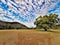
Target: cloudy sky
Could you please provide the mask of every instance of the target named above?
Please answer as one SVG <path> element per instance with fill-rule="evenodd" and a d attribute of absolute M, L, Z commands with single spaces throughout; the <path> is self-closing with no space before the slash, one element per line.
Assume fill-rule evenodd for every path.
<path fill-rule="evenodd" d="M 0 0 L 0 20 L 4 21 L 13 22 L 18 22 L 23 24 L 29 27 L 34 27 L 35 26 L 34 23 L 35 19 L 39 17 L 41 14 L 43 16 L 44 15 L 52 13 L 58 14 L 60 18 L 60 0 Z"/>

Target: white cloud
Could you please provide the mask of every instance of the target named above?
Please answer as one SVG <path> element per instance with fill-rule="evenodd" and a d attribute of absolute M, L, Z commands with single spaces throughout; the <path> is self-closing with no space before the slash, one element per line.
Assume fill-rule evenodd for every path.
<path fill-rule="evenodd" d="M 15 2 L 13 2 L 11 0 L 9 0 L 7 2 L 5 0 L 1 0 L 4 4 L 7 4 L 9 6 L 9 9 L 4 11 L 2 8 L 0 8 L 0 13 L 3 13 L 0 15 L 0 18 L 1 20 L 5 20 L 5 21 L 15 21 L 23 24 L 29 27 L 33 27 L 34 26 L 34 22 L 36 18 L 39 17 L 41 14 L 42 16 L 46 14 L 48 14 L 48 10 L 50 10 L 53 9 L 57 4 L 59 2 L 59 0 L 53 0 L 53 1 L 55 1 L 55 2 L 52 2 L 52 0 L 34 0 L 34 2 L 35 4 L 32 3 L 32 0 L 27 1 L 27 0 L 15 0 Z M 13 20 L 7 18 L 6 17 L 4 17 L 4 15 L 8 14 L 9 17 L 12 18 Z M 23 19 L 20 18 L 20 17 L 23 17 L 25 19 L 29 21 L 24 22 L 22 21 Z M 30 16 L 31 13 L 31 11 L 34 11 L 32 13 L 35 17 L 34 19 L 33 16 Z M 14 16 L 15 14 L 13 14 L 13 10 L 15 13 L 20 15 Z M 60 11 L 58 11 L 57 9 L 55 13 Z M 16 7 L 20 7 L 18 8 L 18 11 Z M 12 4 L 14 4 L 15 6 L 17 6 L 15 7 Z M 12 12 L 9 12 L 10 9 Z M 32 10 L 34 8 L 34 10 Z M 24 10 L 26 10 L 25 12 Z M 25 16 L 27 16 L 26 18 Z M 34 7 L 32 8 L 32 7 Z M 21 16 L 19 17 L 19 16 Z M 16 18 L 16 17 L 18 17 Z M 28 3 L 28 4 L 27 4 Z M 7 12 L 8 12 L 8 13 Z M 29 15 L 29 16 L 28 15 Z M 20 20 L 19 20 L 20 19 Z"/>

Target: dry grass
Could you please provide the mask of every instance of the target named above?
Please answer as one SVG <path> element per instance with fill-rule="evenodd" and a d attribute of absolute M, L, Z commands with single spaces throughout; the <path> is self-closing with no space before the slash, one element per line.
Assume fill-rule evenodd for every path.
<path fill-rule="evenodd" d="M 20 29 L 22 30 L 0 30 L 0 45 L 60 45 L 60 33 L 55 33 L 58 32 L 60 31 L 45 32 L 43 31 L 30 30 L 26 29 L 27 30 L 23 29 L 25 30 Z"/>

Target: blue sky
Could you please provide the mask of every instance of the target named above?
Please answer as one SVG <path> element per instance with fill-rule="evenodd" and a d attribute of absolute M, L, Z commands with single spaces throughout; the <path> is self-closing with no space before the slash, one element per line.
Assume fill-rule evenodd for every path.
<path fill-rule="evenodd" d="M 59 15 L 60 18 L 60 0 L 55 7 L 48 11 L 48 13 L 54 13 Z"/>
<path fill-rule="evenodd" d="M 15 0 L 0 0 L 0 20 L 12 22 L 15 22 L 13 21 L 21 23 L 29 27 L 34 27 L 35 26 L 34 23 L 35 19 L 41 15 L 41 16 L 52 13 L 58 14 L 60 18 L 60 0 L 38 0 L 40 1 L 36 0 L 24 0 L 26 1 L 18 0 L 19 1 Z"/>

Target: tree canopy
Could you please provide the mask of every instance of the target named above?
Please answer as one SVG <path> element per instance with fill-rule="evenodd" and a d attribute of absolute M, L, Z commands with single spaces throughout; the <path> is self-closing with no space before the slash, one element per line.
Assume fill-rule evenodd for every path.
<path fill-rule="evenodd" d="M 50 15 L 46 15 L 38 17 L 34 23 L 36 26 L 36 28 L 43 28 L 46 32 L 47 30 L 48 29 L 56 26 L 57 21 L 58 23 L 58 19 L 59 19 L 57 14 L 48 14 Z"/>

